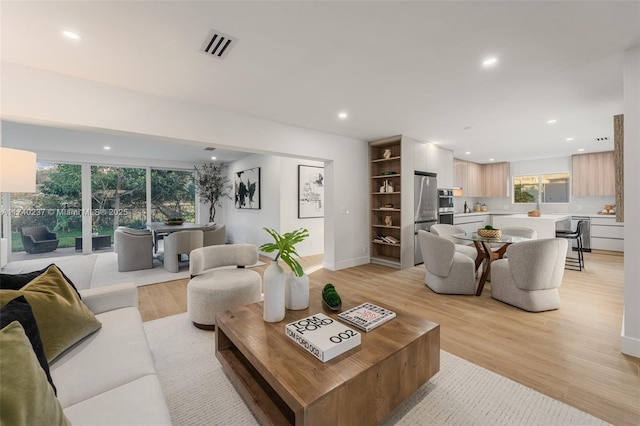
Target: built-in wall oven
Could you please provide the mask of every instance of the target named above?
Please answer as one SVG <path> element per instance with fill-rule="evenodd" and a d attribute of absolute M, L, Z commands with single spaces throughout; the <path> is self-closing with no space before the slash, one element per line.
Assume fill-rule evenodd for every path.
<path fill-rule="evenodd" d="M 438 189 L 438 223 L 453 224 L 454 212 L 454 200 L 453 189 Z"/>

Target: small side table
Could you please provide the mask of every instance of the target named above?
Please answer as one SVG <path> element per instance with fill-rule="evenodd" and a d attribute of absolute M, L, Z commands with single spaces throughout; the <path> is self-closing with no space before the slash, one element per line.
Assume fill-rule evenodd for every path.
<path fill-rule="evenodd" d="M 111 235 L 99 235 L 97 236 L 92 236 L 92 250 L 102 249 L 111 247 Z M 75 250 L 77 251 L 82 250 L 82 237 L 75 237 Z"/>

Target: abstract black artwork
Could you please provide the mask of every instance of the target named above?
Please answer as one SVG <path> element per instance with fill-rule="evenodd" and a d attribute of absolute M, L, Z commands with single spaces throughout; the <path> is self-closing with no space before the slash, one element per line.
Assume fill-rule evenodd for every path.
<path fill-rule="evenodd" d="M 260 167 L 249 169 L 235 173 L 234 185 L 235 189 L 235 206 L 239 209 L 260 209 Z"/>

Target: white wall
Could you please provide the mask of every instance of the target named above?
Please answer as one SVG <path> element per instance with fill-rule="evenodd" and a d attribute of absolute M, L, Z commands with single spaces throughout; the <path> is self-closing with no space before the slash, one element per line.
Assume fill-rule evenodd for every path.
<path fill-rule="evenodd" d="M 13 121 L 75 128 L 104 129 L 192 141 L 207 146 L 308 159 L 325 162 L 326 199 L 325 212 L 324 266 L 329 269 L 340 269 L 368 262 L 368 207 L 367 186 L 368 163 L 367 144 L 363 141 L 252 117 L 202 105 L 152 96 L 146 94 L 9 63 L 2 63 L 1 86 L 2 118 Z"/>
<path fill-rule="evenodd" d="M 625 262 L 624 267 L 625 279 L 624 298 L 625 302 L 621 342 L 622 352 L 640 358 L 640 265 L 638 261 L 640 257 L 640 221 L 637 220 L 640 209 L 640 192 L 637 185 L 640 180 L 640 127 L 640 46 L 625 52 L 623 73 L 624 73 L 624 180 L 625 237 L 624 242 Z"/>

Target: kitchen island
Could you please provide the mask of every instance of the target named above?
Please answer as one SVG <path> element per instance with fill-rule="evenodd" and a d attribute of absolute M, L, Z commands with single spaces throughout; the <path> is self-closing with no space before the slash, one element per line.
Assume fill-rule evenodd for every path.
<path fill-rule="evenodd" d="M 499 229 L 505 227 L 528 227 L 536 230 L 538 239 L 551 238 L 555 238 L 556 234 L 556 230 L 569 230 L 571 227 L 571 214 L 543 214 L 539 217 L 531 217 L 526 214 L 514 214 L 512 215 L 503 215 L 493 217 L 493 226 Z"/>

